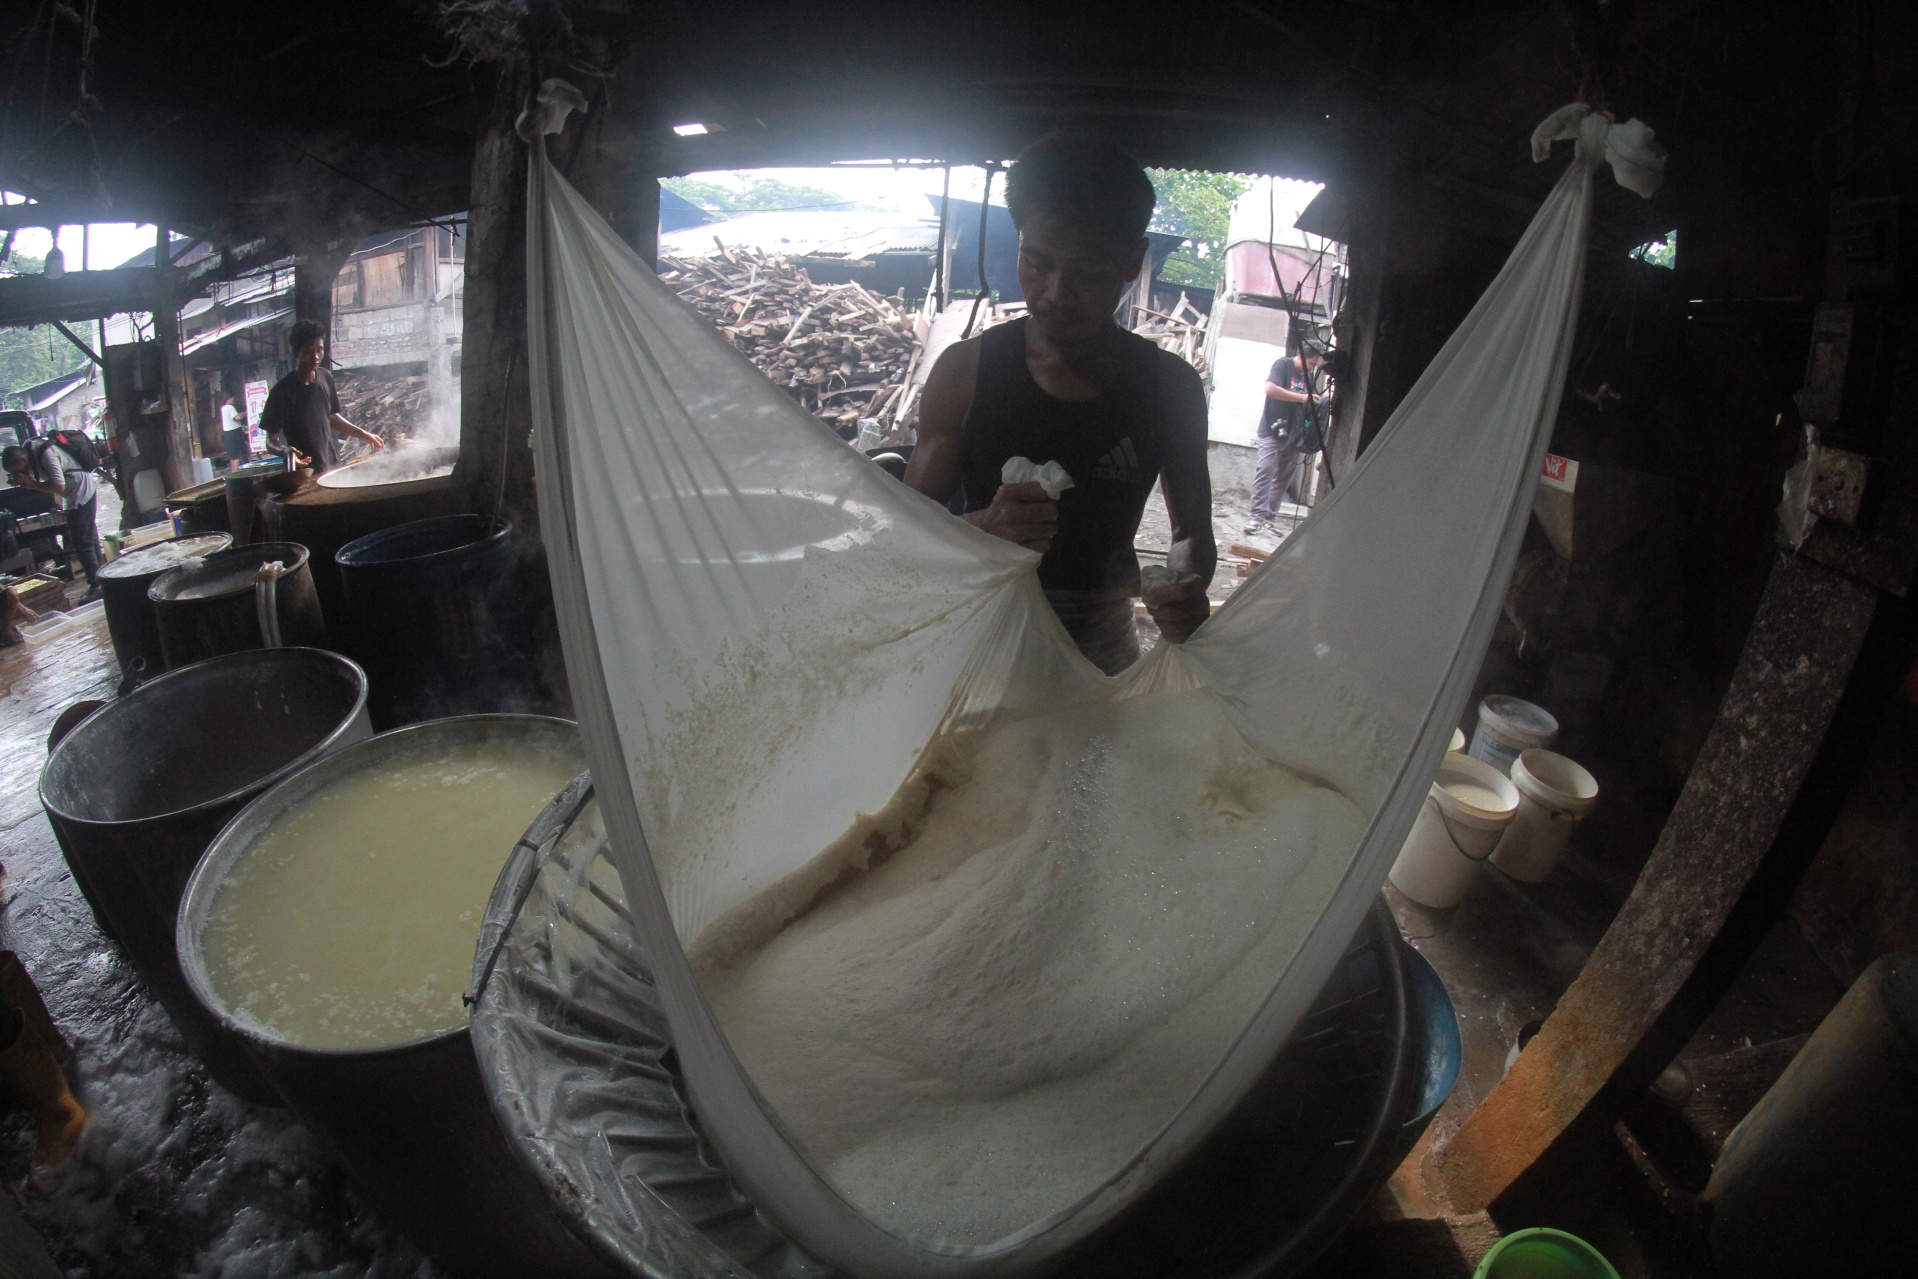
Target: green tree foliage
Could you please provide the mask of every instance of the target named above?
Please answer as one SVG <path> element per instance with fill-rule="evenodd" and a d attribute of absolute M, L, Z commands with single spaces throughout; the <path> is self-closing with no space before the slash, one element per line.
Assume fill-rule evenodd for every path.
<path fill-rule="evenodd" d="M 0 396 L 7 395 L 78 369 L 86 360 L 51 324 L 38 326 L 0 328 Z M 8 275 L 39 274 L 43 261 L 16 252 L 11 255 L 0 272 Z"/>
<path fill-rule="evenodd" d="M 1169 257 L 1158 277 L 1171 283 L 1217 288 L 1222 278 L 1231 203 L 1253 184 L 1251 179 L 1240 175 L 1182 170 L 1148 169 L 1159 200 L 1150 229 L 1187 236 L 1189 242 Z"/>
<path fill-rule="evenodd" d="M 662 186 L 710 213 L 733 214 L 762 211 L 833 209 L 843 210 L 859 208 L 860 204 L 841 193 L 818 187 L 794 184 L 763 177 L 750 179 L 743 190 L 720 183 L 684 177 L 663 179 Z"/>

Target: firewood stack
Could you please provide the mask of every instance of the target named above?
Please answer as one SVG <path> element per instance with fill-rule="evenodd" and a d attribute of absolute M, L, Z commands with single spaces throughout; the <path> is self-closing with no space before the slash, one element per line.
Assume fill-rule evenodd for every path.
<path fill-rule="evenodd" d="M 1154 341 L 1164 349 L 1179 355 L 1193 365 L 1203 377 L 1207 373 L 1204 355 L 1207 318 L 1182 292 L 1178 303 L 1169 314 L 1157 312 L 1141 307 L 1134 307 L 1134 331 Z"/>
<path fill-rule="evenodd" d="M 399 437 L 420 434 L 426 427 L 427 378 L 423 375 L 399 374 L 378 366 L 339 370 L 333 377 L 341 403 L 341 412 L 349 421 L 391 443 Z"/>
<path fill-rule="evenodd" d="M 857 283 L 818 285 L 788 258 L 723 245 L 721 258 L 660 259 L 660 278 L 711 322 L 777 384 L 785 388 L 797 402 L 850 439 L 857 434 L 860 418 L 878 419 L 880 438 L 895 438 L 906 423 L 906 390 L 920 350 L 911 315 L 902 297 L 877 297 Z"/>

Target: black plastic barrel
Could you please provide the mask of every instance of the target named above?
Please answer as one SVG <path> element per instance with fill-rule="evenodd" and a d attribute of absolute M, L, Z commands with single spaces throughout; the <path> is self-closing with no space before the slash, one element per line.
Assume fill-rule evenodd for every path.
<path fill-rule="evenodd" d="M 210 533 L 168 541 L 131 551 L 102 566 L 98 577 L 115 656 L 123 669 L 136 657 L 145 658 L 147 671 L 156 672 L 164 668 L 164 656 L 153 605 L 147 594 L 153 582 L 170 570 L 188 565 L 199 558 L 228 549 L 232 538 L 224 533 Z"/>
<path fill-rule="evenodd" d="M 504 738 L 578 752 L 578 731 L 571 722 L 538 716 L 480 715 L 433 721 L 386 733 L 316 762 L 263 794 L 223 831 L 194 873 L 179 912 L 177 943 L 186 977 L 205 1012 L 251 1045 L 256 1060 L 295 1114 L 336 1153 L 358 1189 L 443 1270 L 464 1278 L 601 1279 L 609 1274 L 561 1222 L 539 1182 L 521 1165 L 494 1120 L 466 1024 L 397 1044 L 351 1048 L 313 1048 L 294 1043 L 227 1010 L 208 975 L 202 944 L 209 912 L 234 865 L 293 808 L 339 780 L 378 769 L 421 748 Z M 350 908 L 350 903 L 323 900 L 312 905 L 321 912 Z M 513 850 L 510 834 L 495 851 L 502 865 Z"/>
<path fill-rule="evenodd" d="M 515 588 L 512 525 L 505 518 L 457 515 L 413 521 L 356 539 L 336 552 L 347 612 L 341 643 L 369 673 L 372 722 L 381 730 L 431 718 L 477 713 L 521 711 L 535 705 L 528 630 Z"/>
<path fill-rule="evenodd" d="M 167 668 L 179 667 L 225 653 L 271 647 L 328 646 L 329 636 L 308 566 L 307 548 L 291 542 L 259 542 L 210 555 L 199 565 L 173 570 L 156 579 L 148 589 Z M 273 561 L 282 564 L 282 574 L 270 584 L 258 580 L 262 567 Z M 262 622 L 267 599 L 278 634 L 267 636 Z"/>
<path fill-rule="evenodd" d="M 315 649 L 288 648 L 231 654 L 165 673 L 99 710 L 59 740 L 40 775 L 40 797 L 70 867 L 104 927 L 118 941 L 188 1043 L 222 1085 L 252 1102 L 281 1104 L 239 1040 L 205 1013 L 184 982 L 175 948 L 175 915 L 189 878 L 205 850 L 231 818 L 268 787 L 339 747 L 370 737 L 364 673 L 347 658 Z"/>

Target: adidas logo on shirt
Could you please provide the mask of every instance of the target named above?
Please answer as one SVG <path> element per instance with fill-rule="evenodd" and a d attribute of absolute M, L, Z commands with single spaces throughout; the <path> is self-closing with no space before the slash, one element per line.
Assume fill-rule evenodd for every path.
<path fill-rule="evenodd" d="M 1129 435 L 1095 463 L 1093 475 L 1094 479 L 1125 481 L 1140 478 L 1141 460 Z"/>

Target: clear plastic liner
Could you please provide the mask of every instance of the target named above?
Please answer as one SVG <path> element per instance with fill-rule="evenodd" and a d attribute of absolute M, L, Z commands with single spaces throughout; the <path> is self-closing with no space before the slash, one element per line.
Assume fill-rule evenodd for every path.
<path fill-rule="evenodd" d="M 699 1135 L 670 1063 L 671 1035 L 625 903 L 588 777 L 583 776 L 547 810 L 515 849 L 488 905 L 477 950 L 471 1037 L 498 1118 L 510 1142 L 532 1166 L 564 1220 L 625 1273 L 674 1279 L 819 1279 L 831 1273 L 786 1241 L 742 1197 Z"/>
<path fill-rule="evenodd" d="M 1607 153 L 1610 121 L 1577 108 L 1556 114 L 1544 134 L 1576 139 L 1576 156 L 1499 275 L 1352 471 L 1289 540 L 1194 637 L 1109 678 L 1079 655 L 1038 587 L 1035 554 L 985 534 L 887 476 L 795 405 L 659 281 L 545 160 L 543 138 L 564 118 L 550 85 L 521 128 L 536 144 L 529 172 L 528 286 L 539 493 L 569 674 L 623 892 L 703 1134 L 757 1211 L 816 1258 L 860 1276 L 1032 1274 L 1114 1221 L 1232 1111 L 1280 1049 L 1334 966 L 1391 864 L 1464 707 L 1514 561 L 1564 378 L 1579 299 L 1594 168 Z M 854 1205 L 790 1138 L 734 1055 L 685 956 L 715 922 L 801 869 L 852 825 L 887 805 L 936 734 L 1064 708 L 1196 688 L 1215 696 L 1235 730 L 1268 759 L 1340 792 L 1365 815 L 1357 846 L 1316 847 L 1291 875 L 1269 987 L 1216 1062 L 1189 1079 L 1189 1094 L 1090 1192 L 990 1244 L 932 1234 L 905 1238 Z M 1654 157 L 1648 131 L 1632 122 L 1634 175 Z"/>

